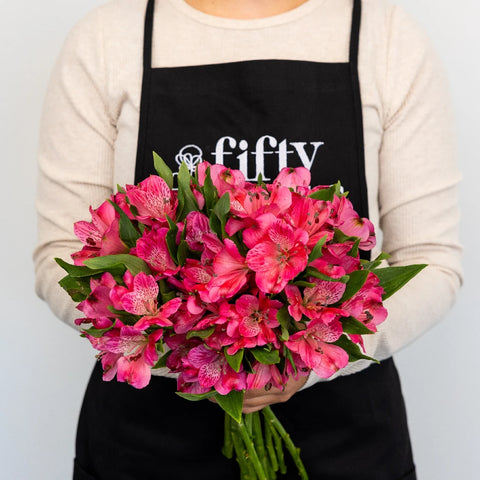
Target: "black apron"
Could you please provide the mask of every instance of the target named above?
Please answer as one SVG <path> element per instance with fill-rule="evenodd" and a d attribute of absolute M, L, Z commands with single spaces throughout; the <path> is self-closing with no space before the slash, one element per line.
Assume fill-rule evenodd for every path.
<path fill-rule="evenodd" d="M 360 20 L 360 0 L 354 0 L 349 63 L 324 63 L 283 60 L 259 60 L 189 67 L 151 68 L 154 1 L 149 0 L 145 19 L 144 67 L 135 183 L 154 173 L 152 151 L 157 151 L 175 172 L 183 160 L 192 171 L 201 159 L 242 169 L 247 179 L 255 180 L 260 173 L 265 181 L 271 181 L 283 166 L 310 168 L 313 185 L 330 184 L 340 179 L 361 216 L 368 216 L 368 208 L 364 161 L 362 113 L 357 66 Z M 126 384 L 102 381 L 101 366 L 96 364 L 88 386 L 78 424 L 74 479 L 119 480 L 163 479 L 168 480 L 236 480 L 239 476 L 235 462 L 227 460 L 220 453 L 223 440 L 223 413 L 219 407 L 207 401 L 191 403 L 175 395 L 176 381 L 156 376 L 145 389 L 137 390 Z M 319 383 L 294 395 L 288 402 L 273 407 L 299 448 L 311 480 L 416 480 L 404 404 L 397 371 L 391 358 L 358 373 Z M 295 467 L 290 464 L 286 479 L 298 479 Z"/>

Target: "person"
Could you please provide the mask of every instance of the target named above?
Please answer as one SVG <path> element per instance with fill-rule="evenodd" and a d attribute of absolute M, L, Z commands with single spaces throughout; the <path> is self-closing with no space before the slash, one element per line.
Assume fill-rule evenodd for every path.
<path fill-rule="evenodd" d="M 261 174 L 267 182 L 284 166 L 310 168 L 313 184 L 328 184 L 341 180 L 360 215 L 370 217 L 379 237 L 374 256 L 382 249 L 390 254 L 390 265 L 427 263 L 429 267 L 386 303 L 390 316 L 375 335 L 365 338 L 366 353 L 381 361 L 379 365 L 364 360 L 350 364 L 327 381 L 310 374 L 307 382 L 290 380 L 285 391 L 273 389 L 250 392 L 244 405 L 247 412 L 275 403 L 275 411 L 300 448 L 311 479 L 411 480 L 416 478 L 401 387 L 392 356 L 438 322 L 452 304 L 462 279 L 459 256 L 457 190 L 460 177 L 455 162 L 452 120 L 445 77 L 427 38 L 402 9 L 384 0 L 114 0 L 94 10 L 71 31 L 55 66 L 45 101 L 40 140 L 38 207 L 39 242 L 34 254 L 38 295 L 49 303 L 54 313 L 69 324 L 79 315 L 69 297 L 56 285 L 62 274 L 52 257 L 66 258 L 81 247 L 72 232 L 73 222 L 85 218 L 90 205 L 96 207 L 120 185 L 136 183 L 153 172 L 152 150 L 161 155 L 175 171 L 183 159 L 193 168 L 202 159 L 242 170 L 249 181 Z M 223 415 L 218 407 L 210 402 L 188 403 L 173 394 L 177 384 L 162 370 L 143 391 L 115 381 L 103 383 L 98 362 L 87 387 L 78 426 L 74 479 L 236 479 L 235 465 L 221 456 Z M 284 478 L 297 478 L 294 466 Z"/>

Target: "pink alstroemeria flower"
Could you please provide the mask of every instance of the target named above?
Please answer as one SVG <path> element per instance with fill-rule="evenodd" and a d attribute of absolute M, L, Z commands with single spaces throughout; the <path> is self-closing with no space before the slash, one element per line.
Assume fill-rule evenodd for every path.
<path fill-rule="evenodd" d="M 159 293 L 159 289 L 158 285 L 153 277 L 142 272 L 138 273 L 133 279 L 133 285 L 131 285 L 131 274 L 127 271 L 125 275 L 127 279 L 127 286 L 130 285 L 130 289 L 123 287 L 116 287 L 112 292 L 112 296 L 122 307 L 126 311 L 133 314 L 142 316 L 135 325 L 135 329 L 144 330 L 153 325 L 164 326 L 173 326 L 172 322 L 170 318 L 179 308 L 182 302 L 180 298 L 175 298 L 165 303 L 159 308 L 157 304 L 157 298 Z"/>
<path fill-rule="evenodd" d="M 224 355 L 220 352 L 215 351 L 208 348 L 204 345 L 200 345 L 191 349 L 185 361 L 186 365 L 194 367 L 198 369 L 198 382 L 201 387 L 209 389 L 213 386 L 220 394 L 225 395 L 234 390 L 241 390 L 245 388 L 245 374 L 242 370 L 238 373 L 233 370 L 228 363 Z"/>
<path fill-rule="evenodd" d="M 104 372 L 103 379 L 109 381 L 117 374 L 117 380 L 121 382 L 126 382 L 136 388 L 143 388 L 149 383 L 151 376 L 151 368 L 158 359 L 158 355 L 155 346 L 156 341 L 160 338 L 162 331 L 159 330 L 148 336 L 146 336 L 134 327 L 126 326 L 122 326 L 106 333 L 103 337 L 97 338 L 87 335 L 93 347 L 101 351 L 100 356 Z"/>
<path fill-rule="evenodd" d="M 232 338 L 240 337 L 228 350 L 228 354 L 232 355 L 242 348 L 251 348 L 264 345 L 271 343 L 277 348 L 279 348 L 277 337 L 273 329 L 280 325 L 276 317 L 278 311 L 283 305 L 280 301 L 268 299 L 261 291 L 259 297 L 251 295 L 242 295 L 235 303 L 235 308 L 238 314 L 237 319 L 233 318 L 228 321 L 227 332 Z"/>
<path fill-rule="evenodd" d="M 94 257 L 128 252 L 128 247 L 121 241 L 119 233 L 119 218 L 113 206 L 106 200 L 95 210 L 90 207 L 90 211 L 92 219 L 91 222 L 81 221 L 74 223 L 74 234 L 86 245 L 83 249 L 77 252 L 72 255 L 75 265 L 83 265 L 84 260 Z"/>
<path fill-rule="evenodd" d="M 136 186 L 129 186 L 127 190 L 127 196 L 130 202 L 138 210 L 138 219 L 144 223 L 149 225 L 157 221 L 163 223 L 167 222 L 166 217 L 174 218 L 177 204 L 177 199 L 173 192 L 162 178 L 157 176 L 151 176 L 141 182 Z"/>
<path fill-rule="evenodd" d="M 144 260 L 149 266 L 152 271 L 160 276 L 170 276 L 174 275 L 179 271 L 180 267 L 177 266 L 170 255 L 166 242 L 166 235 L 168 232 L 168 228 L 155 228 L 155 227 L 150 230 L 146 228 L 141 238 L 137 240 L 136 247 L 131 253 Z"/>
<path fill-rule="evenodd" d="M 342 309 L 348 311 L 350 315 L 362 323 L 373 332 L 377 332 L 377 326 L 383 322 L 387 317 L 388 313 L 382 302 L 383 288 L 380 286 L 378 277 L 371 272 L 369 272 L 366 282 L 358 292 L 351 298 L 342 304 Z M 363 341 L 361 336 L 357 335 L 350 335 L 350 337 L 355 343 L 359 343 L 363 347 Z"/>
<path fill-rule="evenodd" d="M 310 171 L 304 167 L 290 168 L 292 167 L 283 167 L 276 178 L 273 182 L 273 186 L 284 186 L 292 189 L 296 191 L 298 187 L 307 187 L 310 185 L 311 177 Z"/>
<path fill-rule="evenodd" d="M 286 381 L 279 371 L 276 365 L 267 365 L 257 362 L 252 366 L 254 373 L 248 373 L 246 379 L 246 385 L 248 390 L 253 389 L 261 389 L 270 386 L 272 386 L 282 390 Z"/>
<path fill-rule="evenodd" d="M 341 299 L 346 288 L 346 284 L 341 282 L 327 281 L 311 278 L 316 285 L 313 287 L 306 287 L 303 292 L 303 299 L 298 287 L 293 285 L 286 285 L 285 292 L 290 304 L 288 308 L 289 313 L 296 321 L 300 321 L 303 314 L 312 320 L 318 318 L 327 305 L 331 305 L 337 302 Z"/>
<path fill-rule="evenodd" d="M 248 267 L 256 273 L 255 278 L 256 283 L 260 290 L 266 293 L 278 293 L 284 289 L 288 282 L 305 269 L 308 261 L 308 256 L 306 244 L 308 241 L 308 234 L 302 229 L 295 229 L 281 220 L 277 220 L 267 231 L 268 236 L 268 240 L 255 245 L 247 254 L 246 258 Z"/>
<path fill-rule="evenodd" d="M 211 234 L 212 232 L 210 228 L 208 217 L 201 213 L 196 211 L 192 211 L 187 214 L 185 221 L 185 228 L 186 232 L 185 239 L 190 249 L 201 252 L 204 248 L 203 238 L 204 234 Z"/>
<path fill-rule="evenodd" d="M 82 318 L 75 320 L 75 324 L 79 325 L 83 323 L 91 322 L 95 328 L 100 329 L 109 328 L 112 324 L 112 319 L 116 316 L 107 308 L 113 305 L 110 295 L 111 290 L 118 285 L 110 273 L 106 272 L 98 279 L 90 278 L 90 285 L 91 293 L 86 299 L 78 304 L 77 309 L 83 312 L 86 318 Z"/>
<path fill-rule="evenodd" d="M 244 188 L 245 182 L 245 178 L 243 174 L 240 170 L 235 170 L 225 167 L 224 165 L 218 164 L 211 165 L 210 163 L 205 161 L 198 165 L 198 172 L 199 184 L 203 187 L 206 177 L 206 172 L 207 168 L 210 168 L 210 175 L 213 183 L 217 190 L 220 198 L 225 192 Z"/>
<path fill-rule="evenodd" d="M 298 354 L 308 368 L 312 369 L 320 378 L 328 378 L 341 368 L 345 367 L 348 363 L 348 354 L 341 348 L 331 343 L 339 339 L 342 334 L 342 327 L 340 321 L 336 320 L 327 325 L 321 322 L 311 321 L 307 329 L 296 333 L 284 344 L 292 351 Z"/>
<path fill-rule="evenodd" d="M 354 209 L 352 203 L 345 197 L 334 197 L 333 206 L 337 213 L 335 220 L 335 227 L 341 230 L 345 235 L 359 237 L 361 240 L 359 245 L 362 250 L 371 250 L 376 244 L 376 238 L 373 224 L 366 218 L 361 218 Z"/>
<path fill-rule="evenodd" d="M 229 298 L 235 295 L 247 282 L 247 277 L 249 270 L 245 258 L 239 252 L 234 242 L 228 239 L 224 239 L 224 248 L 215 256 L 213 264 L 214 276 L 210 281 L 208 285 L 210 299 L 214 302 L 218 301 L 221 297 Z"/>

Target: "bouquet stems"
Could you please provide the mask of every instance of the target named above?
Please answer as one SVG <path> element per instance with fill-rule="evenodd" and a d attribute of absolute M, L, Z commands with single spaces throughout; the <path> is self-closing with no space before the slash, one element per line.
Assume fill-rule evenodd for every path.
<path fill-rule="evenodd" d="M 222 453 L 228 458 L 232 458 L 234 451 L 239 466 L 242 480 L 276 480 L 278 471 L 282 474 L 286 473 L 286 466 L 284 456 L 284 446 L 288 450 L 297 468 L 299 476 L 302 480 L 308 480 L 308 476 L 300 457 L 300 449 L 296 447 L 288 434 L 270 407 L 265 407 L 262 411 L 242 415 L 240 423 L 233 420 L 229 415 L 225 413 L 225 439 Z"/>

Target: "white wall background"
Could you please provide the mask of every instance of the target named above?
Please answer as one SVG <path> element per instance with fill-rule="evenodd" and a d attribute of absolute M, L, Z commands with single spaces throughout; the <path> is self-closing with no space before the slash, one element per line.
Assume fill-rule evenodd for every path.
<path fill-rule="evenodd" d="M 34 296 L 31 254 L 35 241 L 34 197 L 36 169 L 35 160 L 40 112 L 50 70 L 65 36 L 76 21 L 104 0 L 83 0 L 79 2 L 66 2 L 58 0 L 30 0 L 14 1 L 0 0 L 0 99 L 1 236 L 0 307 L 2 312 L 0 336 L 0 362 L 3 372 L 0 399 L 0 478 L 20 480 L 65 480 L 71 477 L 76 421 L 84 390 L 93 361 L 93 351 L 74 331 L 54 318 L 46 306 Z M 478 199 L 480 136 L 478 132 L 480 77 L 478 17 L 480 13 L 480 4 L 473 0 L 458 2 L 443 0 L 395 0 L 407 9 L 429 33 L 448 71 L 457 118 L 460 160 L 464 175 L 461 199 L 463 211 L 462 235 L 465 248 L 465 284 L 457 305 L 442 324 L 397 356 L 407 403 L 412 438 L 420 480 L 478 480 L 478 455 L 480 451 L 479 382 L 477 349 L 480 329 L 476 273 L 480 271 L 479 255 L 475 243 L 480 237 Z"/>

